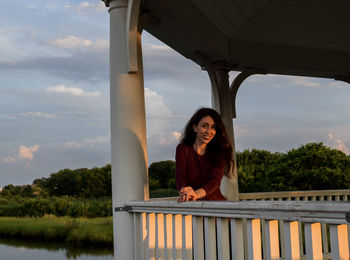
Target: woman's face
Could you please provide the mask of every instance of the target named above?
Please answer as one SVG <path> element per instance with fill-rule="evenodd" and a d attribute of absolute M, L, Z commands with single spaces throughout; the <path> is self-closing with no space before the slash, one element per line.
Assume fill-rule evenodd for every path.
<path fill-rule="evenodd" d="M 212 117 L 210 116 L 205 116 L 207 117 L 203 117 L 199 122 L 198 125 L 193 125 L 193 129 L 196 134 L 196 138 L 195 142 L 199 144 L 208 144 L 214 137 L 216 133 L 216 125 Z"/>

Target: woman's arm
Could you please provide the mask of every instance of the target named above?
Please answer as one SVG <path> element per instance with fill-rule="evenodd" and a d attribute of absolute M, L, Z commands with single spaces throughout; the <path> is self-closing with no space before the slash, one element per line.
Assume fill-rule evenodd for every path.
<path fill-rule="evenodd" d="M 179 197 L 178 201 L 183 202 L 191 200 L 196 200 L 200 198 L 200 196 L 204 197 L 205 195 L 205 191 L 201 189 L 201 191 L 194 191 L 192 187 L 188 185 L 187 178 L 186 157 L 185 149 L 184 145 L 181 144 L 177 146 L 176 151 L 176 185 L 177 189 L 179 192 Z"/>
<path fill-rule="evenodd" d="M 176 158 L 175 156 L 176 162 L 176 187 L 179 192 L 183 186 L 184 187 L 188 186 L 187 181 L 186 161 L 185 150 L 183 149 L 185 149 L 184 145 L 180 144 L 179 144 L 176 149 Z"/>

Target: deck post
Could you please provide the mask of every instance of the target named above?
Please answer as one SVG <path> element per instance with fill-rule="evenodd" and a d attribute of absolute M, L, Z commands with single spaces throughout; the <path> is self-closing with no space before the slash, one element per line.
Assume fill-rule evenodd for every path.
<path fill-rule="evenodd" d="M 239 196 L 237 174 L 237 168 L 235 150 L 235 145 L 234 130 L 232 118 L 232 103 L 230 91 L 229 76 L 229 68 L 225 62 L 217 62 L 213 64 L 207 61 L 202 57 L 203 62 L 205 63 L 204 66 L 208 73 L 211 82 L 212 96 L 212 106 L 215 110 L 219 112 L 222 118 L 233 149 L 233 164 L 231 168 L 231 177 L 229 178 L 225 176 L 224 177 L 221 183 L 221 190 L 223 194 L 227 200 L 239 200 Z"/>
<path fill-rule="evenodd" d="M 111 129 L 111 150 L 112 172 L 112 191 L 114 234 L 114 259 L 118 260 L 129 259 L 134 259 L 134 251 L 133 247 L 134 243 L 133 220 L 132 214 L 122 210 L 126 202 L 134 200 L 148 200 L 147 146 L 146 145 L 146 126 L 144 93 L 142 60 L 141 43 L 141 34 L 137 26 L 139 1 L 131 0 L 104 0 L 106 6 L 109 6 L 110 20 L 110 107 Z M 121 211 L 114 211 L 118 207 Z"/>

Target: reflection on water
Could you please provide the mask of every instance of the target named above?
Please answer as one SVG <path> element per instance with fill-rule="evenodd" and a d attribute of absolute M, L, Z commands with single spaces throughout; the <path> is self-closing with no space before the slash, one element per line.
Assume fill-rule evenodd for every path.
<path fill-rule="evenodd" d="M 6 239 L 0 238 L 0 259 L 3 260 L 23 259 L 30 260 L 62 260 L 66 259 L 91 260 L 113 260 L 113 252 L 109 249 L 85 248 L 69 247 L 68 249 L 64 244 L 56 243 L 45 243 L 29 241 L 18 240 L 10 239 Z"/>

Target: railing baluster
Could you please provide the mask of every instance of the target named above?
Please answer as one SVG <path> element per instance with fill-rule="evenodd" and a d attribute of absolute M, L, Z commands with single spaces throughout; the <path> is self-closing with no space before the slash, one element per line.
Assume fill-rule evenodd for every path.
<path fill-rule="evenodd" d="M 174 249 L 173 254 L 174 252 L 173 258 L 174 260 L 178 259 L 182 259 L 182 250 L 181 250 L 183 245 L 182 244 L 182 216 L 180 215 L 174 215 L 174 228 L 175 226 L 174 233 Z"/>
<path fill-rule="evenodd" d="M 215 225 L 215 218 L 211 217 L 204 217 L 204 226 L 205 246 L 205 260 L 211 260 L 216 259 L 216 252 Z"/>
<path fill-rule="evenodd" d="M 186 215 L 185 218 L 186 227 L 185 232 L 186 242 L 184 246 L 186 251 L 185 252 L 185 259 L 188 260 L 192 260 L 193 258 L 192 247 L 193 249 L 192 232 L 192 216 L 190 215 Z"/>
<path fill-rule="evenodd" d="M 221 218 L 217 218 L 216 221 L 216 229 L 217 249 L 217 260 L 221 260 L 223 259 L 222 244 L 223 239 L 222 238 L 222 228 L 221 223 L 222 225 L 222 220 Z"/>
<path fill-rule="evenodd" d="M 172 259 L 175 260 L 176 260 L 176 226 L 175 224 L 176 220 L 175 215 L 172 215 L 172 250 L 173 248 L 172 253 Z"/>
<path fill-rule="evenodd" d="M 266 245 L 267 247 L 266 240 L 266 222 L 265 220 L 261 220 L 261 235 L 262 245 L 262 249 L 263 259 L 266 259 L 267 258 Z"/>
<path fill-rule="evenodd" d="M 150 222 L 149 217 L 150 219 L 150 214 L 146 214 L 146 231 L 147 233 L 145 242 L 146 248 L 146 255 L 145 253 L 146 257 L 145 256 L 146 260 L 149 260 L 150 258 L 150 232 L 151 234 L 150 229 Z"/>
<path fill-rule="evenodd" d="M 347 225 L 343 224 L 344 225 L 336 225 L 332 224 L 331 226 L 330 224 L 330 231 L 331 251 L 332 259 L 347 260 L 349 259 L 349 247 L 347 229 Z"/>
<path fill-rule="evenodd" d="M 284 233 L 285 253 L 285 259 L 288 260 L 295 260 L 300 259 L 300 254 L 299 233 L 298 222 L 296 221 L 285 221 L 284 224 L 284 229 L 285 235 Z"/>
<path fill-rule="evenodd" d="M 265 231 L 266 251 L 266 255 L 265 259 L 269 259 L 274 260 L 280 259 L 279 244 L 279 240 L 278 221 L 276 220 L 269 220 L 265 222 Z"/>
<path fill-rule="evenodd" d="M 164 228 L 164 224 L 165 218 L 164 214 L 157 214 L 157 225 L 158 229 L 157 236 L 158 251 L 157 255 L 159 259 L 163 260 L 164 258 L 166 248 L 165 245 L 165 241 L 166 231 Z M 157 257 L 156 258 L 157 260 Z"/>
<path fill-rule="evenodd" d="M 230 225 L 231 245 L 231 252 L 232 260 L 243 260 L 244 258 L 244 247 L 243 232 L 243 223 L 242 219 L 230 219 Z"/>
<path fill-rule="evenodd" d="M 285 257 L 286 253 L 285 252 L 285 241 L 284 222 L 283 220 L 277 222 L 279 222 L 280 237 L 280 241 L 279 239 L 280 242 L 281 250 L 281 256 L 282 258 Z"/>
<path fill-rule="evenodd" d="M 303 234 L 302 227 L 302 223 L 300 222 L 298 222 L 299 236 L 300 236 L 299 243 L 300 252 L 300 256 L 304 255 L 304 246 L 302 234 Z"/>
<path fill-rule="evenodd" d="M 306 259 L 309 260 L 321 260 L 323 259 L 322 250 L 322 244 L 321 227 L 320 223 L 305 223 L 305 233 L 306 253 Z"/>
<path fill-rule="evenodd" d="M 185 260 L 186 258 L 186 221 L 185 217 L 187 216 L 183 215 L 182 216 L 182 259 Z"/>
<path fill-rule="evenodd" d="M 247 220 L 245 217 L 243 220 L 243 236 L 244 252 L 245 260 L 247 260 L 248 256 L 248 247 L 247 238 L 248 240 L 247 235 Z"/>
<path fill-rule="evenodd" d="M 168 244 L 169 240 L 168 235 L 169 237 L 168 222 L 169 216 L 168 214 L 164 214 L 163 217 L 163 221 L 164 237 L 164 260 L 168 260 L 169 259 L 168 254 L 168 248 L 169 248 Z"/>
<path fill-rule="evenodd" d="M 148 231 L 149 241 L 149 257 L 146 259 L 155 259 L 156 255 L 156 231 L 157 233 L 156 226 L 156 220 L 155 213 L 150 213 L 149 215 L 148 213 L 149 219 L 149 227 Z"/>
<path fill-rule="evenodd" d="M 322 223 L 321 225 L 322 237 L 323 250 L 324 254 L 325 254 L 329 253 L 328 238 L 327 225 L 326 223 Z"/>
<path fill-rule="evenodd" d="M 248 252 L 248 259 L 251 260 L 260 260 L 262 259 L 261 248 L 261 242 L 260 219 L 248 219 L 247 222 L 247 232 Z"/>
<path fill-rule="evenodd" d="M 141 260 L 144 260 L 145 258 L 146 251 L 145 251 L 147 247 L 146 240 L 147 233 L 146 220 L 146 213 L 141 213 L 140 216 L 140 220 L 139 218 L 140 224 L 140 235 L 139 239 L 141 240 L 140 250 L 141 254 Z M 134 259 L 137 260 L 139 259 Z"/>
<path fill-rule="evenodd" d="M 134 235 L 134 260 L 139 260 L 143 257 L 141 257 L 143 250 L 142 252 L 143 241 L 141 240 L 142 236 L 142 224 L 140 220 L 142 215 L 143 214 L 137 213 L 133 213 L 133 223 L 134 229 L 133 227 Z"/>
<path fill-rule="evenodd" d="M 159 234 L 158 218 L 159 214 L 155 214 L 154 220 L 155 228 L 155 259 L 158 260 L 159 260 L 159 236 L 158 232 Z"/>
<path fill-rule="evenodd" d="M 229 239 L 229 229 L 228 220 L 225 218 L 217 218 L 216 222 L 217 238 L 217 247 L 218 260 L 230 260 Z"/>
<path fill-rule="evenodd" d="M 193 259 L 196 260 L 203 260 L 204 258 L 204 246 L 203 227 L 203 217 L 197 216 L 195 218 L 194 216 L 192 222 L 193 242 Z"/>
<path fill-rule="evenodd" d="M 164 257 L 165 260 L 169 260 L 172 259 L 173 232 L 173 215 L 169 214 L 166 214 L 164 217 L 164 229 L 166 233 L 164 235 L 164 244 L 166 248 L 165 252 Z"/>
<path fill-rule="evenodd" d="M 183 260 L 188 259 L 188 260 L 192 259 L 192 230 L 191 226 L 192 226 L 191 220 L 191 216 L 188 216 L 182 215 L 182 258 Z"/>

